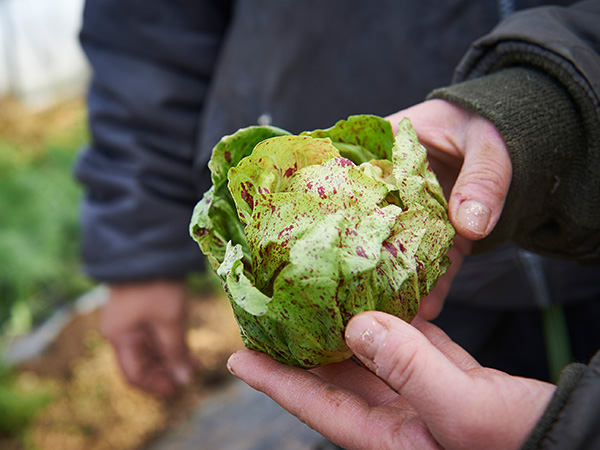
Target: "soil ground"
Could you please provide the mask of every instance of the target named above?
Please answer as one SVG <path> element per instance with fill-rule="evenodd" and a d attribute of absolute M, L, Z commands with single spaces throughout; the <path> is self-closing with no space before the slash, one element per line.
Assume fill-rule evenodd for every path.
<path fill-rule="evenodd" d="M 75 316 L 64 328 L 42 355 L 21 365 L 18 372 L 18 384 L 25 390 L 50 393 L 52 400 L 37 416 L 26 435 L 25 444 L 0 438 L 0 447 L 9 449 L 64 450 L 126 450 L 146 448 L 167 432 L 176 428 L 203 402 L 214 397 L 234 379 L 226 370 L 226 360 L 231 353 L 243 346 L 227 300 L 221 296 L 192 298 L 189 319 L 188 343 L 194 355 L 204 369 L 202 373 L 188 389 L 173 399 L 158 399 L 128 385 L 121 375 L 111 347 L 100 335 L 98 329 L 100 310 Z"/>

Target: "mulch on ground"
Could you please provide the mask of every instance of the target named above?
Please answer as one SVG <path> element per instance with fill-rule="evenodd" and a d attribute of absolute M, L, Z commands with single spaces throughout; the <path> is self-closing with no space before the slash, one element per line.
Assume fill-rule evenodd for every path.
<path fill-rule="evenodd" d="M 25 389 L 49 392 L 53 400 L 36 417 L 21 448 L 30 448 L 42 450 L 127 450 L 145 448 L 165 433 L 177 427 L 201 403 L 220 391 L 232 378 L 226 369 L 226 361 L 231 353 L 243 346 L 228 302 L 224 297 L 193 298 L 190 307 L 188 341 L 193 354 L 204 369 L 189 388 L 173 399 L 158 399 L 127 384 L 118 368 L 111 346 L 103 339 L 98 330 L 100 311 L 79 315 L 69 322 L 55 340 L 40 357 L 22 364 L 19 368 L 18 382 Z M 4 441 L 1 448 L 20 448 L 17 444 Z"/>

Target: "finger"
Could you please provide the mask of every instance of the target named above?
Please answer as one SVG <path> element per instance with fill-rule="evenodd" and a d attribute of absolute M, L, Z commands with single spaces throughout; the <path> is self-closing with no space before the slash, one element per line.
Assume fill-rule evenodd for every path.
<path fill-rule="evenodd" d="M 150 393 L 157 395 L 172 395 L 175 391 L 175 387 L 159 358 L 153 351 L 153 347 L 148 341 L 152 339 L 147 333 L 139 331 L 119 336 L 112 341 L 113 346 L 116 354 L 117 360 L 126 379 L 130 384 Z"/>
<path fill-rule="evenodd" d="M 232 373 L 253 388 L 264 393 L 303 422 L 323 435 L 346 448 L 349 436 L 358 439 L 353 448 L 372 448 L 373 442 L 368 440 L 372 430 L 365 421 L 368 416 L 368 406 L 366 402 L 354 394 L 322 379 L 313 373 L 294 367 L 281 364 L 264 354 L 248 350 L 242 350 L 235 353 L 229 358 L 228 367 Z"/>
<path fill-rule="evenodd" d="M 458 233 L 463 237 L 473 240 L 481 239 L 489 234 L 496 224 L 501 214 L 512 177 L 512 166 L 505 143 L 496 128 L 488 121 L 480 117 L 473 117 L 470 122 L 465 137 L 464 148 L 464 162 L 451 193 L 449 203 L 449 216 Z"/>
<path fill-rule="evenodd" d="M 434 287 L 427 296 L 421 299 L 419 307 L 419 315 L 428 320 L 433 320 L 440 314 L 446 297 L 451 287 L 453 281 L 461 266 L 465 254 L 469 254 L 473 243 L 460 236 L 455 236 L 453 245 L 450 249 L 447 254 L 451 262 L 446 273 L 439 279 Z"/>
<path fill-rule="evenodd" d="M 357 315 L 351 320 L 346 329 L 346 341 L 357 357 L 377 375 L 387 382 L 390 386 L 406 398 L 426 423 L 440 423 L 453 415 L 453 408 L 469 390 L 471 381 L 468 376 L 427 339 L 419 330 L 400 319 L 384 313 L 368 312 Z"/>
<path fill-rule="evenodd" d="M 421 419 L 411 409 L 407 411 L 397 405 L 389 406 L 385 404 L 370 408 L 361 397 L 341 387 L 323 380 L 311 372 L 279 363 L 264 354 L 243 349 L 231 356 L 228 363 L 229 370 L 252 387 L 266 394 L 292 414 L 327 438 L 348 450 L 356 449 L 397 448 L 426 450 L 440 448 Z"/>
<path fill-rule="evenodd" d="M 185 340 L 185 329 L 181 320 L 177 319 L 173 320 L 166 320 L 154 325 L 154 331 L 156 335 L 157 345 L 157 351 L 159 352 L 165 368 L 174 382 L 180 386 L 185 386 L 191 382 L 193 375 L 193 365 L 190 358 L 189 349 Z"/>
<path fill-rule="evenodd" d="M 419 137 L 420 142 L 428 149 L 428 155 L 433 158 L 433 167 L 447 193 L 451 183 L 447 177 L 453 174 L 459 161 L 464 161 L 451 192 L 449 202 L 449 213 L 451 221 L 460 235 L 471 240 L 481 239 L 489 234 L 497 222 L 501 213 L 512 175 L 512 164 L 503 139 L 493 124 L 481 116 L 443 100 L 430 100 L 387 117 L 394 127 L 402 117 L 409 117 Z"/>

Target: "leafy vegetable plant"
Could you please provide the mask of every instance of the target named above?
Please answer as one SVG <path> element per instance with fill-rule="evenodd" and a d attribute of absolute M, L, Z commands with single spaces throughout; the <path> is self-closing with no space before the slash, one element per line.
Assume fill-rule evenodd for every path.
<path fill-rule="evenodd" d="M 282 129 L 266 126 L 249 127 L 223 138 L 214 149 L 210 163 L 213 185 L 195 208 L 189 230 L 220 278 L 230 300 L 246 346 L 269 354 L 284 363 L 308 368 L 342 360 L 352 356 L 344 340 L 344 327 L 353 315 L 366 310 L 386 311 L 408 321 L 416 315 L 420 299 L 429 292 L 450 263 L 446 256 L 454 231 L 447 217 L 446 202 L 441 188 L 427 162 L 426 151 L 420 144 L 408 119 L 402 120 L 398 134 L 394 137 L 390 123 L 377 116 L 359 115 L 340 121 L 331 128 L 293 135 Z"/>

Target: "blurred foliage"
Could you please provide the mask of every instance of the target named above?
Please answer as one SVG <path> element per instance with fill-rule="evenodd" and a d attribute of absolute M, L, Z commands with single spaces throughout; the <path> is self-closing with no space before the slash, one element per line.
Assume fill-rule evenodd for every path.
<path fill-rule="evenodd" d="M 43 407 L 47 406 L 53 398 L 50 392 L 38 385 L 34 386 L 28 385 L 23 383 L 21 378 L 17 377 L 14 371 L 10 368 L 0 363 L 0 436 L 15 437 L 24 437 L 27 428 Z"/>
<path fill-rule="evenodd" d="M 89 288 L 91 283 L 79 270 L 79 204 L 81 189 L 73 178 L 72 171 L 77 151 L 87 140 L 85 109 L 81 100 L 73 101 L 42 111 L 31 111 L 14 100 L 5 99 L 0 102 L 0 265 L 0 329 L 3 334 L 16 334 L 26 332 L 35 323 L 55 311 L 58 306 L 69 302 Z"/>
<path fill-rule="evenodd" d="M 0 367 L 0 448 L 4 450 L 78 449 L 101 450 L 130 450 L 140 448 L 164 431 L 178 425 L 219 382 L 229 376 L 224 364 L 231 353 L 242 347 L 239 331 L 216 275 L 208 271 L 190 277 L 189 286 L 197 301 L 190 302 L 188 344 L 203 373 L 187 391 L 175 399 L 156 399 L 127 384 L 120 371 L 111 346 L 101 338 L 98 330 L 100 311 L 76 314 L 60 331 L 43 353 L 10 370 Z M 73 177 L 73 166 L 79 149 L 88 139 L 84 104 L 82 99 L 60 105 L 49 110 L 31 111 L 12 99 L 0 99 L 0 342 L 27 330 L 91 288 L 93 284 L 81 273 L 79 253 L 79 206 L 82 190 Z"/>
<path fill-rule="evenodd" d="M 219 278 L 213 270 L 207 270 L 199 272 L 193 273 L 187 277 L 187 285 L 188 289 L 193 295 L 208 296 L 215 296 L 224 295 L 224 291 Z M 205 266 L 209 269 L 209 264 L 207 260 L 205 260 Z"/>

